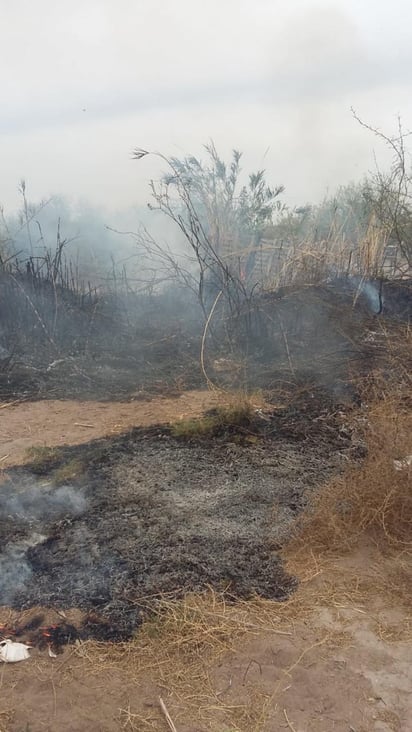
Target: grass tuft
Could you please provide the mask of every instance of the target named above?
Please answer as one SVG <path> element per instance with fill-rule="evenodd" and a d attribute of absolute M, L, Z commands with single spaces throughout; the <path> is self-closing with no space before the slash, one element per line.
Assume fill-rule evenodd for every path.
<path fill-rule="evenodd" d="M 54 465 L 59 456 L 59 448 L 46 446 L 33 446 L 28 448 L 26 452 L 27 458 L 30 463 L 31 470 L 36 473 L 44 473 L 49 471 Z"/>
<path fill-rule="evenodd" d="M 51 477 L 55 485 L 62 485 L 76 479 L 85 472 L 85 465 L 83 461 L 77 458 L 72 458 L 53 471 Z"/>
<path fill-rule="evenodd" d="M 240 397 L 225 405 L 219 406 L 211 410 L 202 417 L 182 420 L 171 425 L 171 432 L 174 437 L 189 439 L 216 435 L 222 431 L 232 429 L 250 427 L 254 420 L 254 407 L 249 399 L 245 397 Z"/>

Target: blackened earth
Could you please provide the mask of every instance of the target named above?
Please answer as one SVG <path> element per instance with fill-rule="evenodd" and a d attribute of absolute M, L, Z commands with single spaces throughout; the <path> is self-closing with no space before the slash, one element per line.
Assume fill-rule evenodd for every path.
<path fill-rule="evenodd" d="M 310 414 L 275 414 L 242 430 L 188 442 L 171 436 L 170 431 L 161 427 L 146 430 L 138 429 L 119 437 L 61 450 L 54 464 L 47 463 L 48 476 L 40 475 L 39 466 L 13 471 L 0 487 L 1 549 L 0 603 L 24 609 L 32 606 L 75 607 L 98 613 L 126 635 L 140 623 L 142 611 L 162 596 L 177 597 L 188 591 L 201 591 L 210 586 L 234 597 L 250 597 L 255 595 L 284 601 L 296 586 L 296 580 L 287 574 L 278 553 L 298 512 L 302 509 L 309 493 L 343 468 L 353 447 L 350 434 L 326 418 L 316 419 Z M 56 487 L 53 477 L 56 469 L 72 459 L 81 460 L 85 470 L 76 483 Z"/>

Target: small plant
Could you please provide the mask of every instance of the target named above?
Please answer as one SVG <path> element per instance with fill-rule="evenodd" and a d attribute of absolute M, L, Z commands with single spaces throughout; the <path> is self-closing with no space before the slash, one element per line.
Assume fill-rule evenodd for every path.
<path fill-rule="evenodd" d="M 184 420 L 174 423 L 171 427 L 171 433 L 174 437 L 190 439 L 197 437 L 211 435 L 215 430 L 217 425 L 215 419 L 209 416 L 205 416 L 201 418 L 193 418 Z"/>
<path fill-rule="evenodd" d="M 239 402 L 215 408 L 200 418 L 193 418 L 177 422 L 171 426 L 171 432 L 174 437 L 189 439 L 200 437 L 212 436 L 223 430 L 250 426 L 253 421 L 254 414 L 252 405 L 248 401 L 244 400 Z"/>
<path fill-rule="evenodd" d="M 41 446 L 31 446 L 26 452 L 27 457 L 33 472 L 40 473 L 48 472 L 54 465 L 58 457 L 59 452 L 57 447 Z"/>
<path fill-rule="evenodd" d="M 82 460 L 76 458 L 72 458 L 53 471 L 51 478 L 56 485 L 62 485 L 66 483 L 70 482 L 78 477 L 84 472 L 85 466 Z"/>

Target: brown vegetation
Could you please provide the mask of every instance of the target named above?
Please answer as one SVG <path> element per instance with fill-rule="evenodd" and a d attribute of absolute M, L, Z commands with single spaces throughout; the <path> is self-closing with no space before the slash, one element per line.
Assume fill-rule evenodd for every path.
<path fill-rule="evenodd" d="M 222 392 L 222 399 L 225 403 L 210 410 L 200 418 L 189 419 L 176 422 L 171 425 L 171 434 L 175 437 L 181 437 L 187 439 L 199 437 L 212 436 L 222 431 L 249 427 L 255 418 L 256 404 L 252 396 L 248 397 L 243 395 L 233 395 Z M 257 403 L 261 403 L 262 399 L 260 398 Z"/>

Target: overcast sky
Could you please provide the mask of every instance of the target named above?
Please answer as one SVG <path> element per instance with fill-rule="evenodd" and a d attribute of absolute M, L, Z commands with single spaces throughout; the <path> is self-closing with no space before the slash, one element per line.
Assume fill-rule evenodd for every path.
<path fill-rule="evenodd" d="M 339 184 L 355 180 L 373 167 L 373 152 L 383 155 L 378 143 L 351 118 L 351 105 L 361 117 L 391 133 L 399 113 L 406 127 L 412 126 L 412 4 L 407 0 L 331 0 L 319 4 L 305 0 L 39 0 L 1 0 L 0 65 L 2 72 L 0 110 L 0 201 L 9 211 L 17 205 L 17 185 L 24 176 L 33 199 L 57 193 L 115 209 L 147 201 L 147 179 L 158 174 L 155 163 L 147 159 L 133 163 L 129 154 L 136 145 L 174 155 L 200 154 L 202 144 L 212 138 L 224 155 L 234 147 L 244 151 L 244 169 L 265 167 L 272 184 L 285 184 L 289 203 L 301 204 L 316 200 Z"/>

